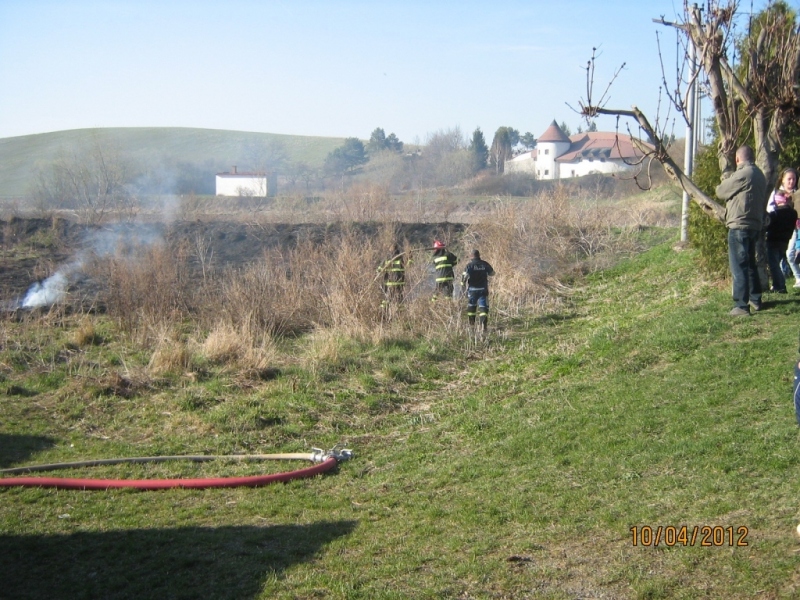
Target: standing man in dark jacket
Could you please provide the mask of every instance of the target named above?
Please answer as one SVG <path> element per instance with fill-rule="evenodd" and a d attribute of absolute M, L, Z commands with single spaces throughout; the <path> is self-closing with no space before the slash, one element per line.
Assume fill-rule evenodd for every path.
<path fill-rule="evenodd" d="M 438 240 L 433 243 L 433 259 L 436 275 L 436 291 L 433 296 L 435 300 L 439 294 L 449 298 L 453 298 L 454 284 L 454 268 L 458 261 L 457 256 L 447 250 L 445 244 Z"/>
<path fill-rule="evenodd" d="M 463 284 L 466 288 L 468 300 L 467 313 L 470 325 L 474 325 L 477 314 L 481 327 L 485 332 L 487 325 L 489 308 L 488 303 L 488 278 L 494 275 L 494 271 L 491 265 L 480 258 L 479 250 L 473 250 L 472 259 L 466 266 L 463 276 Z"/>
<path fill-rule="evenodd" d="M 733 300 L 735 305 L 729 314 L 733 316 L 749 316 L 751 305 L 755 311 L 760 310 L 762 290 L 757 270 L 756 259 L 756 243 L 761 232 L 766 211 L 767 189 L 766 179 L 763 173 L 754 163 L 753 150 L 747 146 L 741 146 L 737 151 L 735 157 L 737 169 L 716 188 L 716 197 L 726 202 L 726 225 L 728 229 L 728 246 L 730 267 L 733 279 Z"/>

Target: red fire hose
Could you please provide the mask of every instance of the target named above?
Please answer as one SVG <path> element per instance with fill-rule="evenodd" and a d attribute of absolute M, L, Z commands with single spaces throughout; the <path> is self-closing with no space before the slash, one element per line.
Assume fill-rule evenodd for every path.
<path fill-rule="evenodd" d="M 110 479 L 86 479 L 39 477 L 8 477 L 0 478 L 0 487 L 10 487 L 15 486 L 86 490 L 103 490 L 123 488 L 132 488 L 142 490 L 155 490 L 175 488 L 197 489 L 243 487 L 254 487 L 301 478 L 311 477 L 331 470 L 341 461 L 351 458 L 353 453 L 349 450 L 335 448 L 327 452 L 314 448 L 311 454 L 240 455 L 218 456 L 167 456 L 108 459 L 68 463 L 58 463 L 0 470 L 0 474 L 10 474 L 14 473 L 127 463 L 164 462 L 174 460 L 188 460 L 199 462 L 221 459 L 248 460 L 309 460 L 316 463 L 314 466 L 287 472 L 266 475 L 194 479 L 160 479 L 138 480 Z"/>

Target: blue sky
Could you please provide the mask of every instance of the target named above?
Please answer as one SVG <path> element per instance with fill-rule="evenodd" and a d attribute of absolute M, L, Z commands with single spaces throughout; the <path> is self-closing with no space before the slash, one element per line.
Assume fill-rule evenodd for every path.
<path fill-rule="evenodd" d="M 571 110 L 586 93 L 584 68 L 595 46 L 599 52 L 596 86 L 600 92 L 619 65 L 627 65 L 611 89 L 609 107 L 628 108 L 634 103 L 655 118 L 661 74 L 656 36 L 658 30 L 667 61 L 674 66 L 676 37 L 672 29 L 652 23 L 653 17 L 674 20 L 682 10 L 681 0 L 582 0 L 474 1 L 360 0 L 217 0 L 0 0 L 0 138 L 86 127 L 176 126 L 367 139 L 376 126 L 408 143 L 421 142 L 433 131 L 459 126 L 466 136 L 479 126 L 489 140 L 500 125 L 540 135 L 554 118 L 575 130 L 581 119 Z M 614 129 L 612 117 L 598 122 L 600 129 Z"/>

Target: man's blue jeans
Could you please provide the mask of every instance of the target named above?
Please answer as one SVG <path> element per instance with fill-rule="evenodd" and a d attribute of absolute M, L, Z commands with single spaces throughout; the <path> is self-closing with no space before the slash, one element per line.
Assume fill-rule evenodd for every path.
<path fill-rule="evenodd" d="M 774 291 L 786 291 L 786 283 L 785 274 L 783 270 L 782 260 L 785 260 L 787 251 L 786 244 L 771 242 L 767 241 L 767 251 L 769 268 L 772 279 L 772 287 Z"/>
<path fill-rule="evenodd" d="M 757 271 L 756 256 L 756 244 L 760 231 L 748 229 L 729 229 L 728 236 L 729 261 L 733 282 L 733 300 L 736 307 L 749 310 L 748 303 L 760 305 L 762 291 Z"/>

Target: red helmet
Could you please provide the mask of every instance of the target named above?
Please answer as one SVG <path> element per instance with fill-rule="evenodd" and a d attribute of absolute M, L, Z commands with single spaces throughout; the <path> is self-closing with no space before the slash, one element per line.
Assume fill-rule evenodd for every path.
<path fill-rule="evenodd" d="M 446 247 L 445 246 L 441 241 L 437 240 L 435 240 L 433 246 L 434 249 L 443 249 Z"/>

